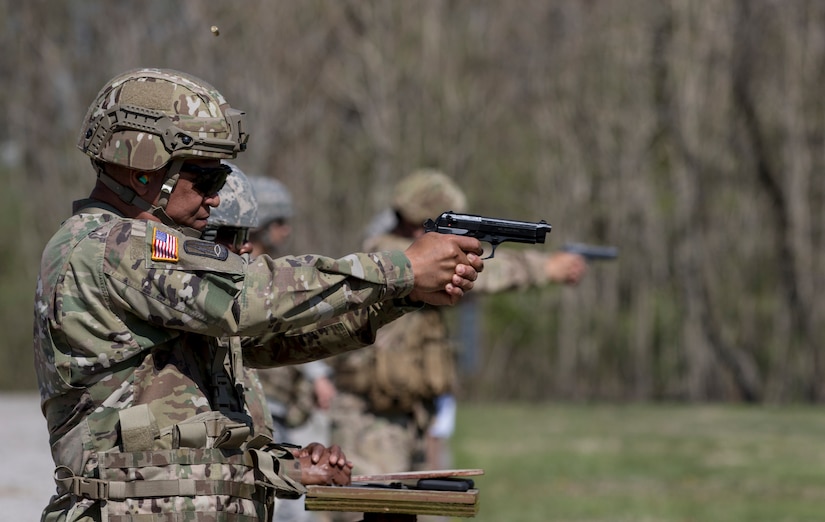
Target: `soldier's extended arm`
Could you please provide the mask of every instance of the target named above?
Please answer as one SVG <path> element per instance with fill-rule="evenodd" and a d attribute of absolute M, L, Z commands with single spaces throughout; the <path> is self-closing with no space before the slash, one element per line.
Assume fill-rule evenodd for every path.
<path fill-rule="evenodd" d="M 372 306 L 367 310 L 357 310 L 307 326 L 279 334 L 266 334 L 260 337 L 245 339 L 244 346 L 244 363 L 252 367 L 265 368 L 312 361 L 353 350 L 374 343 L 378 329 L 409 311 L 419 308 L 396 304 L 380 303 Z"/>

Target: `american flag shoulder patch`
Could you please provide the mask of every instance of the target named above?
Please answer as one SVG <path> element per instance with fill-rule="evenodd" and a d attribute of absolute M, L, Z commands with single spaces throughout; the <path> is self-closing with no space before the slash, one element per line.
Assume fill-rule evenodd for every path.
<path fill-rule="evenodd" d="M 152 252 L 151 259 L 155 261 L 178 262 L 179 260 L 177 237 L 173 235 L 156 228 L 154 232 L 152 244 Z"/>

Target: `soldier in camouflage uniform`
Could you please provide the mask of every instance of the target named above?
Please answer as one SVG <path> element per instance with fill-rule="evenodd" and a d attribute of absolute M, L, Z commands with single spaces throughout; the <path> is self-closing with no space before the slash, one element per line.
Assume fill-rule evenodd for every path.
<path fill-rule="evenodd" d="M 242 112 L 230 107 L 221 94 L 203 80 L 173 70 L 141 69 L 119 75 L 106 84 L 88 110 L 77 146 L 90 157 L 98 179 L 88 199 L 73 203 L 73 212 L 44 248 L 35 298 L 34 354 L 42 407 L 49 430 L 57 490 L 43 514 L 44 521 L 166 522 L 171 521 L 266 521 L 274 497 L 300 497 L 306 484 L 346 484 L 350 481 L 351 465 L 337 446 L 312 445 L 298 450 L 273 443 L 265 429 L 256 425 L 246 403 L 243 366 L 264 367 L 305 362 L 344 352 L 372 342 L 377 328 L 423 304 L 454 305 L 471 286 L 482 266 L 478 241 L 430 234 L 406 250 L 350 255 L 338 260 L 312 255 L 274 259 L 263 255 L 250 263 L 220 244 L 199 239 L 212 209 L 220 203 L 217 194 L 232 169 L 219 161 L 234 158 L 247 144 Z M 233 336 L 243 339 L 224 350 L 218 339 Z"/>
<path fill-rule="evenodd" d="M 253 257 L 263 254 L 274 256 L 285 255 L 284 248 L 292 232 L 291 222 L 294 212 L 291 194 L 283 183 L 273 178 L 258 176 L 248 178 L 258 201 L 259 225 L 250 232 L 250 238 L 253 248 L 252 255 Z"/>
<path fill-rule="evenodd" d="M 322 360 L 301 364 L 259 370 L 255 373 L 260 378 L 274 426 L 280 440 L 300 445 L 316 442 L 329 445 L 330 431 L 327 411 L 336 392 L 331 379 L 331 367 Z M 250 231 L 251 255 L 255 256 L 265 254 L 273 257 L 286 254 L 284 250 L 292 231 L 291 220 L 294 214 L 291 194 L 283 183 L 273 178 L 255 176 L 248 178 L 257 202 L 259 224 Z M 305 510 L 303 498 L 279 501 L 275 509 L 274 522 L 312 522 L 324 518 L 320 513 Z"/>
<path fill-rule="evenodd" d="M 218 193 L 220 200 L 220 205 L 211 211 L 201 238 L 224 245 L 232 252 L 239 255 L 246 255 L 248 260 L 252 258 L 253 245 L 250 238 L 253 230 L 257 228 L 260 222 L 258 205 L 255 193 L 255 188 L 249 177 L 233 163 L 222 159 L 221 163 L 231 168 L 231 173 L 227 176 L 225 184 Z"/>
<path fill-rule="evenodd" d="M 231 170 L 218 194 L 220 205 L 212 209 L 207 220 L 207 224 L 201 235 L 202 239 L 223 245 L 231 252 L 242 257 L 249 263 L 252 247 L 249 237 L 251 229 L 257 227 L 259 222 L 257 207 L 252 185 L 247 177 L 235 164 L 222 159 L 220 164 L 228 166 Z M 271 437 L 275 435 L 262 386 L 256 370 L 243 366 L 244 399 L 245 407 L 252 421 L 254 431 Z M 238 336 L 220 338 L 219 343 L 231 348 L 231 343 L 242 342 L 242 338 Z"/>
<path fill-rule="evenodd" d="M 438 308 L 427 306 L 382 328 L 373 347 L 332 358 L 338 395 L 333 406 L 333 443 L 346 447 L 357 473 L 371 474 L 411 470 L 425 466 L 426 434 L 432 423 L 437 398 L 452 395 L 457 379 L 454 355 L 443 314 Z M 446 211 L 465 212 L 466 197 L 457 185 L 440 171 L 420 170 L 403 179 L 395 188 L 393 199 L 394 220 L 390 232 L 367 238 L 365 249 L 401 249 L 424 234 L 423 222 Z M 477 281 L 474 292 L 500 292 L 553 283 L 576 284 L 584 274 L 586 263 L 581 256 L 564 253 L 547 254 L 531 250 L 516 250 L 499 247 L 493 260 L 485 264 L 485 275 Z"/>
<path fill-rule="evenodd" d="M 232 172 L 227 176 L 225 185 L 219 190 L 220 205 L 211 211 L 202 235 L 202 239 L 221 244 L 231 252 L 243 257 L 248 263 L 252 249 L 252 244 L 249 239 L 251 230 L 257 227 L 259 223 L 258 210 L 252 184 L 244 173 L 233 163 L 222 159 L 221 163 L 230 167 Z M 276 433 L 269 410 L 263 388 L 257 371 L 251 368 L 243 367 L 244 406 L 252 422 L 254 432 L 273 437 Z M 232 336 L 219 339 L 217 344 L 224 350 L 232 350 L 232 343 L 242 343 L 242 337 Z M 319 442 L 326 445 L 330 442 L 321 440 L 308 442 Z M 286 501 L 278 499 L 276 506 Z M 288 442 L 286 438 L 276 439 Z M 223 358 L 219 355 L 216 359 Z"/>

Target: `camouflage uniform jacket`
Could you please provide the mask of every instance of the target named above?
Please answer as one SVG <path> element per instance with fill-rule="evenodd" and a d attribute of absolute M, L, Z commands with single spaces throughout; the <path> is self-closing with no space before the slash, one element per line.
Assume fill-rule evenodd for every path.
<path fill-rule="evenodd" d="M 336 388 L 341 392 L 354 394 L 365 400 L 373 412 L 415 415 L 418 423 L 427 423 L 427 418 L 420 418 L 424 411 L 432 409 L 432 401 L 439 395 L 453 392 L 456 381 L 455 355 L 446 325 L 443 311 L 435 307 L 426 306 L 416 312 L 408 314 L 380 329 L 374 345 L 369 348 L 335 357 L 333 361 Z M 486 262 L 484 270 L 475 283 L 473 293 L 494 293 L 546 284 L 550 282 L 543 267 L 549 254 L 534 251 L 499 248 L 494 258 Z M 405 249 L 411 243 L 410 239 L 391 234 L 384 234 L 368 239 L 364 245 L 366 249 Z"/>
<path fill-rule="evenodd" d="M 44 512 L 44 520 L 164 521 L 179 520 L 260 520 L 274 488 L 280 496 L 298 496 L 304 490 L 294 477 L 296 466 L 282 464 L 292 456 L 286 449 L 267 444 L 265 428 L 252 426 L 255 413 L 243 404 L 242 373 L 233 374 L 232 361 L 255 367 L 300 363 L 347 351 L 372 342 L 377 328 L 410 310 L 403 299 L 411 290 L 413 278 L 409 262 L 401 252 L 355 254 L 336 260 L 319 256 L 272 258 L 263 255 L 250 264 L 215 243 L 189 238 L 157 222 L 124 218 L 101 202 L 75 202 L 75 214 L 64 223 L 44 249 L 35 302 L 34 354 L 43 410 L 48 426 L 59 491 Z M 227 353 L 216 338 L 233 335 L 238 341 L 223 366 L 215 354 Z M 269 483 L 269 488 L 255 487 L 255 480 Z"/>

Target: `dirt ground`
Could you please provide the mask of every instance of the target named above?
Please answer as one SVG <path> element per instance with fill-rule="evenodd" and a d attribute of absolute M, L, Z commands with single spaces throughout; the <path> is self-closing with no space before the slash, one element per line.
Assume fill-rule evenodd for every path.
<path fill-rule="evenodd" d="M 2 468 L 0 475 L 0 519 L 4 520 L 25 522 L 39 520 L 41 511 L 56 488 L 52 479 L 53 465 L 49 449 L 45 419 L 40 411 L 38 394 L 34 392 L 23 394 L 0 393 L 0 461 Z"/>

